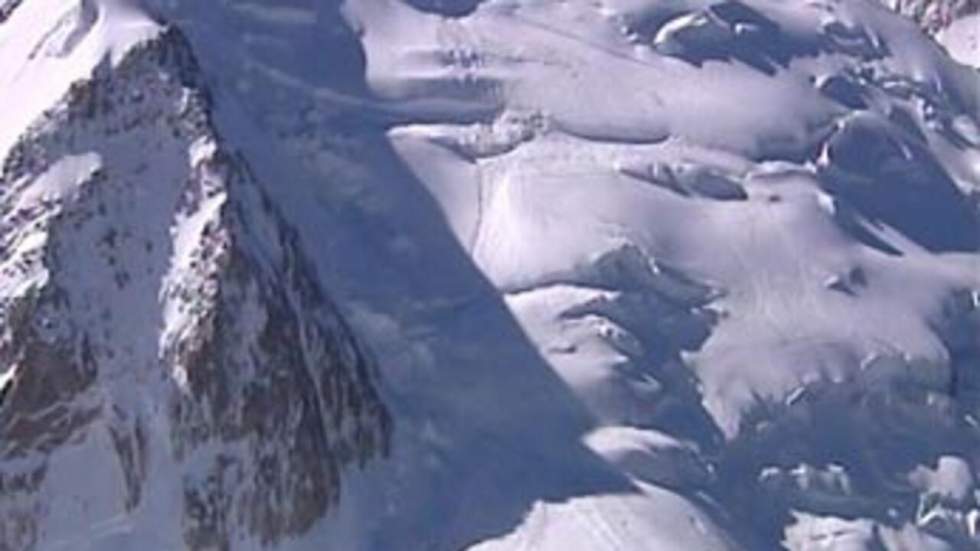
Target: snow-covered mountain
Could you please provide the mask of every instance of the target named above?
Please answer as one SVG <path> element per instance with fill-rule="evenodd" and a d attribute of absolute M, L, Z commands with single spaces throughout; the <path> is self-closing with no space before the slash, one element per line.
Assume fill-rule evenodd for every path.
<path fill-rule="evenodd" d="M 909 14 L 952 14 L 952 24 L 905 19 L 874 0 L 12 0 L 0 2 L 0 550 L 116 549 L 560 550 L 977 549 L 980 537 L 980 75 L 958 51 L 974 10 L 891 6 Z"/>

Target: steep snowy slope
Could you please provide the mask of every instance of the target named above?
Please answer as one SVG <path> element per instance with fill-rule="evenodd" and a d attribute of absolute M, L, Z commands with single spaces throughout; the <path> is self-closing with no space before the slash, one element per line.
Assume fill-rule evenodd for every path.
<path fill-rule="evenodd" d="M 975 0 L 942 0 L 938 1 L 918 0 L 884 0 L 885 5 L 920 24 L 925 31 L 932 34 L 938 33 L 960 19 L 968 16 L 980 10 L 980 4 Z"/>
<path fill-rule="evenodd" d="M 308 549 L 379 550 L 972 549 L 980 545 L 980 503 L 975 481 L 980 454 L 980 191 L 980 79 L 905 19 L 868 0 L 346 0 L 243 1 L 0 0 L 0 159 L 0 549 Z"/>
<path fill-rule="evenodd" d="M 962 63 L 976 67 L 980 67 L 980 5 L 975 11 L 964 15 L 956 19 L 947 27 L 937 33 L 937 38 L 954 59 Z"/>
<path fill-rule="evenodd" d="M 886 5 L 917 22 L 928 33 L 934 35 L 939 43 L 944 46 L 954 60 L 976 67 L 980 66 L 980 2 L 973 0 L 926 1 L 920 0 L 883 0 Z"/>
<path fill-rule="evenodd" d="M 909 548 L 968 546 L 977 529 L 971 475 L 955 478 L 957 499 L 947 500 L 915 472 L 947 480 L 946 467 L 972 472 L 977 446 L 972 376 L 976 366 L 978 79 L 953 63 L 913 27 L 868 2 L 768 3 L 557 2 L 553 3 L 488 3 L 466 18 L 450 20 L 418 15 L 392 3 L 360 4 L 369 82 L 386 97 L 459 96 L 500 104 L 501 115 L 489 123 L 400 125 L 389 132 L 398 150 L 441 205 L 460 242 L 499 289 L 537 346 L 602 425 L 589 444 L 637 481 L 688 491 L 700 487 L 761 540 L 745 539 L 748 547 Z M 535 509 L 520 531 L 498 542 L 503 548 L 616 548 L 579 525 L 603 525 L 575 506 Z M 709 474 L 677 477 L 670 454 L 692 445 Z"/>
<path fill-rule="evenodd" d="M 113 5 L 83 2 L 72 8 L 64 2 L 25 2 L 0 29 L 1 58 L 12 65 L 23 54 L 6 102 L 34 109 L 33 101 L 62 95 L 43 110 L 6 154 L 2 177 L 0 236 L 0 358 L 2 362 L 0 544 L 3 549 L 61 548 L 225 548 L 274 543 L 303 532 L 339 501 L 343 471 L 385 454 L 391 423 L 373 388 L 371 363 L 319 287 L 291 229 L 255 184 L 245 162 L 224 149 L 209 120 L 207 97 L 197 83 L 197 68 L 181 35 Z M 28 53 L 20 49 L 30 37 L 57 7 L 68 10 Z M 58 66 L 69 67 L 88 78 L 71 82 Z"/>

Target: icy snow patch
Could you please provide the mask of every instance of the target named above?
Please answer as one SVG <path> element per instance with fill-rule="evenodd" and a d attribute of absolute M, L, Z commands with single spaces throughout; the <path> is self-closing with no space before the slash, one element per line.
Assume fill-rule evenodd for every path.
<path fill-rule="evenodd" d="M 952 57 L 961 63 L 975 67 L 980 68 L 980 12 L 957 19 L 950 26 L 945 28 L 937 34 L 937 39 L 946 49 Z"/>
<path fill-rule="evenodd" d="M 73 82 L 89 77 L 103 61 L 117 63 L 129 48 L 158 34 L 160 27 L 127 0 L 38 0 L 25 3 L 15 10 L 8 21 L 0 27 L 0 104 L 6 105 L 4 125 L 0 130 L 0 159 L 4 158 L 24 128 L 36 121 L 46 109 L 50 108 L 66 93 Z M 52 23 L 51 13 L 64 14 Z"/>

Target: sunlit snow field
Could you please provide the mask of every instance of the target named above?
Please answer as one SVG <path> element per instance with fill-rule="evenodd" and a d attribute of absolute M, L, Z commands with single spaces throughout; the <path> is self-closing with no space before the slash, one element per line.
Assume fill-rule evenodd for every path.
<path fill-rule="evenodd" d="M 286 2 L 161 0 L 23 0 L 0 25 L 0 159 L 30 132 L 65 130 L 74 139 L 46 171 L 0 182 L 0 298 L 11 299 L 51 280 L 113 313 L 111 321 L 74 312 L 71 319 L 129 348 L 99 380 L 95 411 L 118 410 L 149 418 L 142 498 L 125 506 L 126 470 L 106 457 L 110 432 L 100 422 L 37 459 L 48 469 L 34 517 L 39 535 L 33 547 L 19 546 L 0 521 L 0 549 L 171 549 L 186 545 L 178 482 L 222 448 L 218 443 L 183 462 L 168 456 L 166 414 L 150 407 L 159 384 L 126 372 L 194 329 L 161 291 L 194 271 L 192 250 L 233 193 L 246 213 L 259 212 L 260 196 L 275 204 L 316 278 L 377 365 L 379 393 L 393 420 L 392 453 L 346 471 L 337 504 L 311 527 L 270 543 L 229 514 L 230 549 L 451 550 L 974 550 L 980 543 L 980 393 L 980 81 L 976 14 L 962 18 L 933 38 L 880 4 L 866 0 L 290 0 Z M 199 65 L 194 84 L 207 91 L 213 133 L 192 143 L 128 121 L 125 109 L 107 111 L 100 126 L 41 125 L 79 79 L 113 75 L 128 53 L 172 27 L 185 36 Z M 134 185 L 109 206 L 109 217 L 170 246 L 119 253 L 133 261 L 135 282 L 124 292 L 102 284 L 93 235 L 69 231 L 59 214 L 25 230 L 10 213 L 60 203 L 70 213 L 102 166 Z M 166 218 L 159 205 L 180 202 L 173 183 L 220 147 L 233 151 L 261 192 L 230 187 L 204 199 L 196 215 Z M 72 244 L 62 263 L 24 273 L 22 256 L 47 248 L 51 233 Z M 260 264 L 293 255 L 266 244 L 285 231 L 264 220 L 251 230 Z M 156 92 L 139 101 L 180 118 L 187 100 Z M 20 500 L 0 495 L 0 515 L 22 510 Z M 15 378 L 14 368 L 0 362 L 0 390 Z M 0 454 L 0 469 L 19 469 L 23 459 Z"/>

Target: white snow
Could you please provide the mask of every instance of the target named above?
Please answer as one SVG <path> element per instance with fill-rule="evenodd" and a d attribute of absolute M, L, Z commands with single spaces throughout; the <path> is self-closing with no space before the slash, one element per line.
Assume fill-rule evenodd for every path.
<path fill-rule="evenodd" d="M 158 26 L 128 0 L 40 0 L 25 2 L 19 6 L 7 22 L 0 26 L 0 103 L 6 106 L 3 127 L 0 131 L 0 157 L 5 157 L 9 149 L 26 127 L 35 122 L 44 111 L 53 107 L 75 81 L 89 76 L 104 59 L 114 64 L 134 44 L 150 38 L 159 32 Z"/>
<path fill-rule="evenodd" d="M 953 23 L 938 33 L 937 39 L 947 50 L 953 58 L 963 64 L 980 67 L 980 13 L 957 18 Z"/>
<path fill-rule="evenodd" d="M 340 9 L 330 2 L 160 2 L 147 3 L 187 34 L 216 99 L 215 125 L 294 226 L 324 286 L 378 360 L 382 390 L 397 425 L 392 456 L 350 474 L 337 511 L 283 548 L 545 550 L 665 549 L 953 549 L 977 537 L 976 455 L 974 365 L 979 330 L 980 77 L 976 71 L 976 16 L 962 18 L 938 36 L 956 62 L 909 22 L 866 0 L 709 2 L 705 0 L 487 0 L 461 15 L 427 0 L 347 0 Z M 159 350 L 197 328 L 169 293 L 185 284 L 201 237 L 228 204 L 224 190 L 171 218 L 179 182 L 217 150 L 214 141 L 159 146 L 160 127 L 137 130 L 140 144 L 93 136 L 23 190 L 14 186 L 18 209 L 69 198 L 101 168 L 128 174 L 141 185 L 104 196 L 139 207 L 112 209 L 137 238 L 117 252 L 123 266 L 152 274 L 120 292 L 106 322 L 95 316 L 114 272 L 83 253 L 67 254 L 64 272 L 80 295 L 77 318 L 128 336 L 105 372 L 121 379 L 147 376 Z M 10 105 L 0 132 L 0 157 L 79 80 L 160 30 L 135 4 L 105 1 L 30 0 L 0 26 L 0 105 Z M 116 495 L 99 493 L 116 466 L 101 463 L 84 484 L 61 479 L 72 501 L 51 510 L 52 545 L 126 548 L 148 539 L 175 545 L 177 514 L 171 467 L 161 440 L 142 510 L 119 517 Z M 96 460 L 107 435 L 99 428 L 58 458 L 57 477 Z M 0 219 L 0 243 L 16 256 L 5 269 L 50 238 Z M 167 431 L 154 396 L 129 395 L 121 384 L 112 400 L 152 417 L 158 435 Z M 2 296 L 20 296 L 47 275 L 28 271 L 0 279 Z M 102 225 L 62 237 L 79 251 L 101 238 Z M 140 253 L 140 239 L 172 243 L 172 250 Z M 0 366 L 0 389 L 16 375 Z"/>

